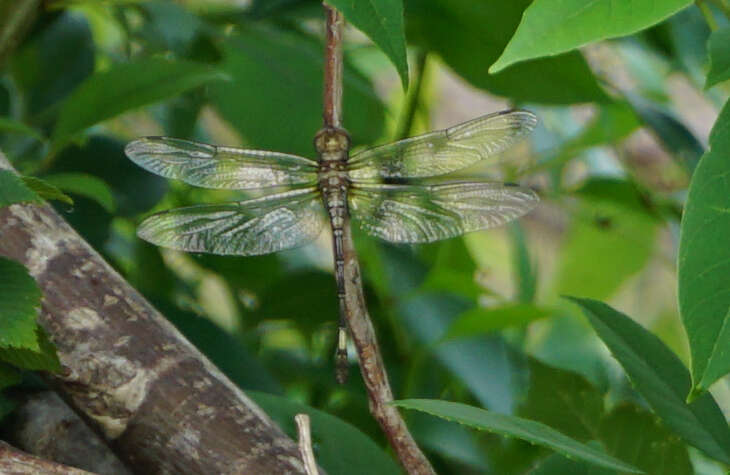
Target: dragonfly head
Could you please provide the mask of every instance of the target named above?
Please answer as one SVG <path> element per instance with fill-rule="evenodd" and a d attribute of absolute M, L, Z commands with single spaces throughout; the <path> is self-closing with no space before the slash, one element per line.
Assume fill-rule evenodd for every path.
<path fill-rule="evenodd" d="M 338 154 L 349 150 L 350 144 L 350 138 L 348 133 L 343 129 L 326 127 L 319 130 L 315 136 L 314 141 L 314 146 L 319 155 L 330 154 Z"/>

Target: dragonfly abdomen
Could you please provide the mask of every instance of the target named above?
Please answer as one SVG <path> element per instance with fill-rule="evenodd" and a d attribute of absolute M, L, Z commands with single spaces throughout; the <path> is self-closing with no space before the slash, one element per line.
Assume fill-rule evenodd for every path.
<path fill-rule="evenodd" d="M 338 382 L 344 383 L 347 377 L 347 330 L 345 314 L 345 288 L 343 234 L 343 228 L 347 225 L 347 191 L 348 183 L 344 162 L 339 161 L 323 161 L 320 165 L 320 176 L 319 183 L 324 203 L 331 223 L 333 238 L 333 249 L 340 319 L 339 320 L 336 356 L 336 375 Z"/>

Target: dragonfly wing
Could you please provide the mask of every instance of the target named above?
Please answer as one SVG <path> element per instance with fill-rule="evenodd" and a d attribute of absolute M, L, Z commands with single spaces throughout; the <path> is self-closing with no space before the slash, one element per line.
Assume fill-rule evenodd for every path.
<path fill-rule="evenodd" d="M 434 132 L 366 150 L 352 157 L 349 163 L 349 175 L 355 181 L 369 181 L 383 179 L 415 178 L 441 175 L 461 169 L 504 151 L 530 132 L 538 122 L 536 116 L 528 111 L 515 110 L 500 112 L 480 117 L 444 130 Z"/>
<path fill-rule="evenodd" d="M 281 153 L 217 146 L 168 137 L 147 137 L 133 141 L 126 146 L 125 152 L 130 159 L 147 170 L 167 178 L 178 179 L 192 185 L 210 188 L 235 189 L 250 189 L 254 188 L 312 184 L 316 181 L 317 163 L 306 158 Z"/>
<path fill-rule="evenodd" d="M 457 182 L 433 185 L 358 185 L 349 190 L 350 211 L 363 230 L 372 235 L 388 241 L 399 243 L 421 243 L 446 239 L 470 232 L 499 226 L 525 214 L 535 207 L 540 198 L 529 188 L 492 182 Z"/>
<path fill-rule="evenodd" d="M 302 245 L 319 236 L 325 222 L 324 210 L 317 191 L 313 189 L 297 190 L 239 202 L 216 205 L 202 205 L 175 209 L 155 214 L 144 220 L 138 228 L 138 236 L 154 244 L 178 250 L 226 255 L 261 255 Z"/>

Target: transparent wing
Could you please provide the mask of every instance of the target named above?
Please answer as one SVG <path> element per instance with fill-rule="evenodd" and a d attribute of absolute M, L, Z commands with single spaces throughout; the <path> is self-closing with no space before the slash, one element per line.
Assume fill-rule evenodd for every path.
<path fill-rule="evenodd" d="M 434 132 L 366 150 L 352 157 L 349 162 L 349 175 L 355 181 L 366 181 L 387 178 L 412 178 L 436 176 L 456 171 L 504 151 L 530 132 L 538 122 L 536 116 L 528 111 L 515 110 L 500 112 L 480 117 L 444 130 Z"/>
<path fill-rule="evenodd" d="M 125 152 L 130 159 L 147 170 L 167 178 L 179 179 L 189 184 L 208 188 L 245 189 L 291 185 L 313 184 L 316 180 L 317 163 L 299 156 L 272 152 L 217 146 L 168 137 L 147 137 L 133 141 L 126 146 Z"/>
<path fill-rule="evenodd" d="M 318 236 L 325 222 L 323 208 L 319 192 L 313 189 L 286 192 L 240 202 L 215 205 L 203 205 L 175 209 L 152 215 L 142 222 L 138 229 L 138 236 L 156 245 L 189 252 L 201 252 L 225 255 L 260 255 L 291 248 L 304 244 Z"/>
<path fill-rule="evenodd" d="M 350 189 L 349 194 L 351 215 L 359 222 L 362 229 L 372 235 L 391 242 L 408 243 L 430 242 L 453 237 L 473 231 L 496 227 L 524 215 L 536 206 L 539 199 L 535 192 L 528 188 L 492 182 L 458 182 L 432 185 L 358 185 Z"/>

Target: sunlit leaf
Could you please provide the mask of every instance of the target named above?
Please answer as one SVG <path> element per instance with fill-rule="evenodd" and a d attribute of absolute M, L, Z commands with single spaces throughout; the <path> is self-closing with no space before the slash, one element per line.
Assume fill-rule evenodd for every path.
<path fill-rule="evenodd" d="M 588 299 L 569 298 L 580 305 L 595 330 L 622 366 L 637 389 L 668 427 L 692 445 L 702 450 L 710 456 L 726 463 L 730 463 L 730 431 L 723 415 L 712 396 L 708 393 L 698 396 L 692 403 L 686 404 L 685 398 L 691 386 L 689 372 L 673 352 L 656 337 L 625 315 L 600 302 Z"/>
<path fill-rule="evenodd" d="M 730 101 L 723 109 L 714 126 L 710 138 L 710 151 L 703 156 L 693 175 L 681 225 L 678 267 L 680 313 L 689 338 L 692 364 L 693 393 L 702 392 L 718 379 L 730 371 L 730 283 L 727 278 L 730 268 L 730 249 L 727 244 L 727 237 L 730 232 L 730 183 L 726 177 L 730 172 L 727 158 L 730 153 Z"/>
<path fill-rule="evenodd" d="M 508 97 L 517 102 L 533 102 L 559 104 L 596 101 L 605 103 L 608 99 L 582 56 L 575 52 L 557 57 L 531 61 L 495 75 L 489 74 L 488 69 L 501 53 L 516 29 L 524 9 L 529 6 L 531 0 L 519 0 L 490 2 L 467 0 L 423 0 L 416 2 L 406 2 L 409 41 L 439 54 L 445 63 L 463 78 L 473 85 L 498 95 Z"/>
<path fill-rule="evenodd" d="M 348 21 L 368 35 L 379 48 L 385 53 L 395 66 L 401 78 L 404 89 L 408 87 L 408 69 L 403 17 L 403 0 L 369 0 L 361 1 L 339 0 L 329 0 L 330 4 L 340 10 Z"/>
<path fill-rule="evenodd" d="M 92 175 L 83 173 L 59 173 L 42 177 L 44 181 L 68 193 L 75 194 L 89 198 L 95 201 L 107 211 L 113 213 L 116 207 L 113 195 L 108 185 L 102 180 Z"/>
<path fill-rule="evenodd" d="M 560 54 L 599 40 L 628 35 L 649 27 L 692 4 L 692 0 L 667 0 L 660 2 L 649 0 L 625 0 L 618 2 L 611 0 L 596 0 L 589 2 L 582 0 L 536 0 L 526 9 L 520 25 L 499 59 L 490 67 L 490 71 L 496 73 L 517 62 L 540 57 Z"/>
<path fill-rule="evenodd" d="M 728 46 L 730 43 L 730 25 L 716 31 L 712 32 L 709 42 L 709 53 L 710 67 L 705 84 L 705 88 L 711 87 L 719 83 L 730 79 L 730 49 Z"/>
<path fill-rule="evenodd" d="M 579 442 L 541 423 L 516 417 L 499 414 L 463 404 L 448 401 L 421 399 L 408 399 L 393 402 L 397 406 L 421 411 L 475 428 L 522 439 L 532 443 L 544 446 L 570 457 L 586 461 L 599 466 L 623 471 L 631 473 L 643 473 L 642 471 L 597 449 Z"/>
<path fill-rule="evenodd" d="M 38 348 L 37 349 L 8 347 L 10 348 L 0 348 L 0 360 L 19 368 L 30 370 L 57 372 L 61 370 L 61 365 L 54 346 L 43 329 L 38 326 L 35 330 Z"/>
<path fill-rule="evenodd" d="M 63 193 L 60 189 L 44 180 L 35 177 L 27 176 L 23 176 L 22 179 L 25 184 L 32 190 L 41 197 L 47 200 L 57 200 L 73 206 L 73 200 L 68 196 Z"/>
<path fill-rule="evenodd" d="M 33 278 L 22 264 L 0 256 L 0 348 L 24 348 L 36 351 L 40 350 L 36 336 L 36 320 L 41 303 L 41 292 Z"/>
<path fill-rule="evenodd" d="M 37 203 L 39 204 L 43 202 L 42 198 L 37 194 L 17 175 L 10 170 L 0 169 L 0 207 L 8 206 L 17 203 Z"/>

